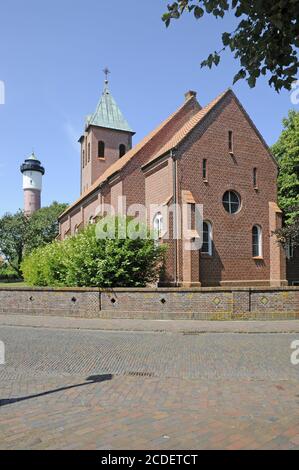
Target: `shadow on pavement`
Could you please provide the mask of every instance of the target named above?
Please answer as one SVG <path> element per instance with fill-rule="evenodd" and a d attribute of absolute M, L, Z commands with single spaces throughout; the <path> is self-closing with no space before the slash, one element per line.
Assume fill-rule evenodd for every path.
<path fill-rule="evenodd" d="M 36 394 L 30 395 L 23 397 L 12 398 L 6 399 L 0 399 L 0 407 L 31 399 L 48 395 L 58 392 L 68 390 L 74 388 L 80 387 L 95 383 L 99 383 L 105 381 L 112 380 L 113 376 L 112 374 L 105 374 L 101 375 L 95 375 L 87 377 L 85 382 L 68 386 L 62 387 L 47 391 Z"/>

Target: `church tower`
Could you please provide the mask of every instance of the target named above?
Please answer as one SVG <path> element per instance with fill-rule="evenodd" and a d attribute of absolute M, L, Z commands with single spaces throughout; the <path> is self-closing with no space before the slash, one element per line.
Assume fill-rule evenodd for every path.
<path fill-rule="evenodd" d="M 79 140 L 81 144 L 81 195 L 85 193 L 90 187 L 106 170 L 111 165 L 124 156 L 126 152 L 132 148 L 132 136 L 135 134 L 124 117 L 110 92 L 108 84 L 108 78 L 109 70 L 105 68 L 104 72 L 106 76 L 104 88 L 103 92 L 94 114 L 87 116 L 84 133 Z"/>
<path fill-rule="evenodd" d="M 45 170 L 42 166 L 40 161 L 36 157 L 33 152 L 32 155 L 28 158 L 25 161 L 21 166 L 20 170 L 23 175 L 24 206 L 24 213 L 29 216 L 37 210 L 41 208 L 41 202 L 42 180 Z"/>

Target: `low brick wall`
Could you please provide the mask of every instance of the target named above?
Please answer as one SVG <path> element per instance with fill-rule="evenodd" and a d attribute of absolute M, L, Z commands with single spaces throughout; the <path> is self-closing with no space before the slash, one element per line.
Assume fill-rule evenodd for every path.
<path fill-rule="evenodd" d="M 75 289 L 36 289 L 22 288 L 0 288 L 0 313 L 39 315 L 51 315 L 93 318 L 99 317 L 100 307 L 99 289 L 92 290 L 88 289 L 79 290 Z"/>
<path fill-rule="evenodd" d="M 40 315 L 55 315 L 90 318 L 124 318 L 159 319 L 233 320 L 242 320 L 255 319 L 259 320 L 276 319 L 299 319 L 299 287 L 263 288 L 173 288 L 115 289 L 105 290 L 80 288 L 62 289 L 38 288 L 8 288 L 0 288 L 0 313 Z"/>

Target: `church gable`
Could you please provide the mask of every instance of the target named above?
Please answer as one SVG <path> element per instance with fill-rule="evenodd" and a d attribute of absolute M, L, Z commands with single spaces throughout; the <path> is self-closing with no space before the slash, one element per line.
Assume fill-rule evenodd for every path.
<path fill-rule="evenodd" d="M 181 135 L 175 136 L 174 141 L 169 143 L 168 147 L 175 145 L 177 149 L 186 148 L 195 141 L 205 134 L 209 135 L 211 146 L 216 140 L 224 153 L 229 153 L 236 156 L 239 151 L 247 159 L 251 157 L 250 152 L 254 152 L 254 148 L 261 155 L 262 153 L 265 159 L 259 161 L 264 165 L 269 165 L 277 171 L 277 164 L 269 148 L 261 134 L 244 108 L 232 90 L 228 90 L 217 99 L 213 106 L 209 105 L 203 109 L 204 113 L 203 117 L 199 116 L 198 122 L 196 122 L 196 117 L 192 120 L 180 131 Z"/>
<path fill-rule="evenodd" d="M 188 185 L 195 181 L 207 191 L 210 184 L 218 184 L 231 181 L 231 186 L 236 182 L 243 187 L 257 188 L 263 180 L 263 188 L 272 193 L 271 198 L 276 198 L 276 187 L 277 165 L 267 145 L 259 132 L 233 92 L 229 90 L 213 108 L 188 134 L 177 146 L 177 153 L 181 165 L 182 181 L 185 186 L 184 189 L 189 189 Z"/>

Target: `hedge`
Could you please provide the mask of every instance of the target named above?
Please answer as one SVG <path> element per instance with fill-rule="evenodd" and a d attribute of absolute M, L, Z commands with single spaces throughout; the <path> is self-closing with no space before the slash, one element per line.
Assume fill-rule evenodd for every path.
<path fill-rule="evenodd" d="M 107 238 L 99 239 L 96 235 L 96 225 L 90 225 L 78 234 L 63 241 L 55 241 L 43 247 L 36 249 L 22 261 L 21 269 L 26 283 L 33 286 L 80 287 L 143 287 L 158 280 L 163 266 L 165 246 L 156 243 L 152 238 L 142 239 L 138 238 L 134 240 L 127 237 L 123 239 L 116 238 L 112 239 Z M 115 218 L 112 222 L 116 224 L 119 219 Z M 124 224 L 128 224 L 127 218 Z"/>

